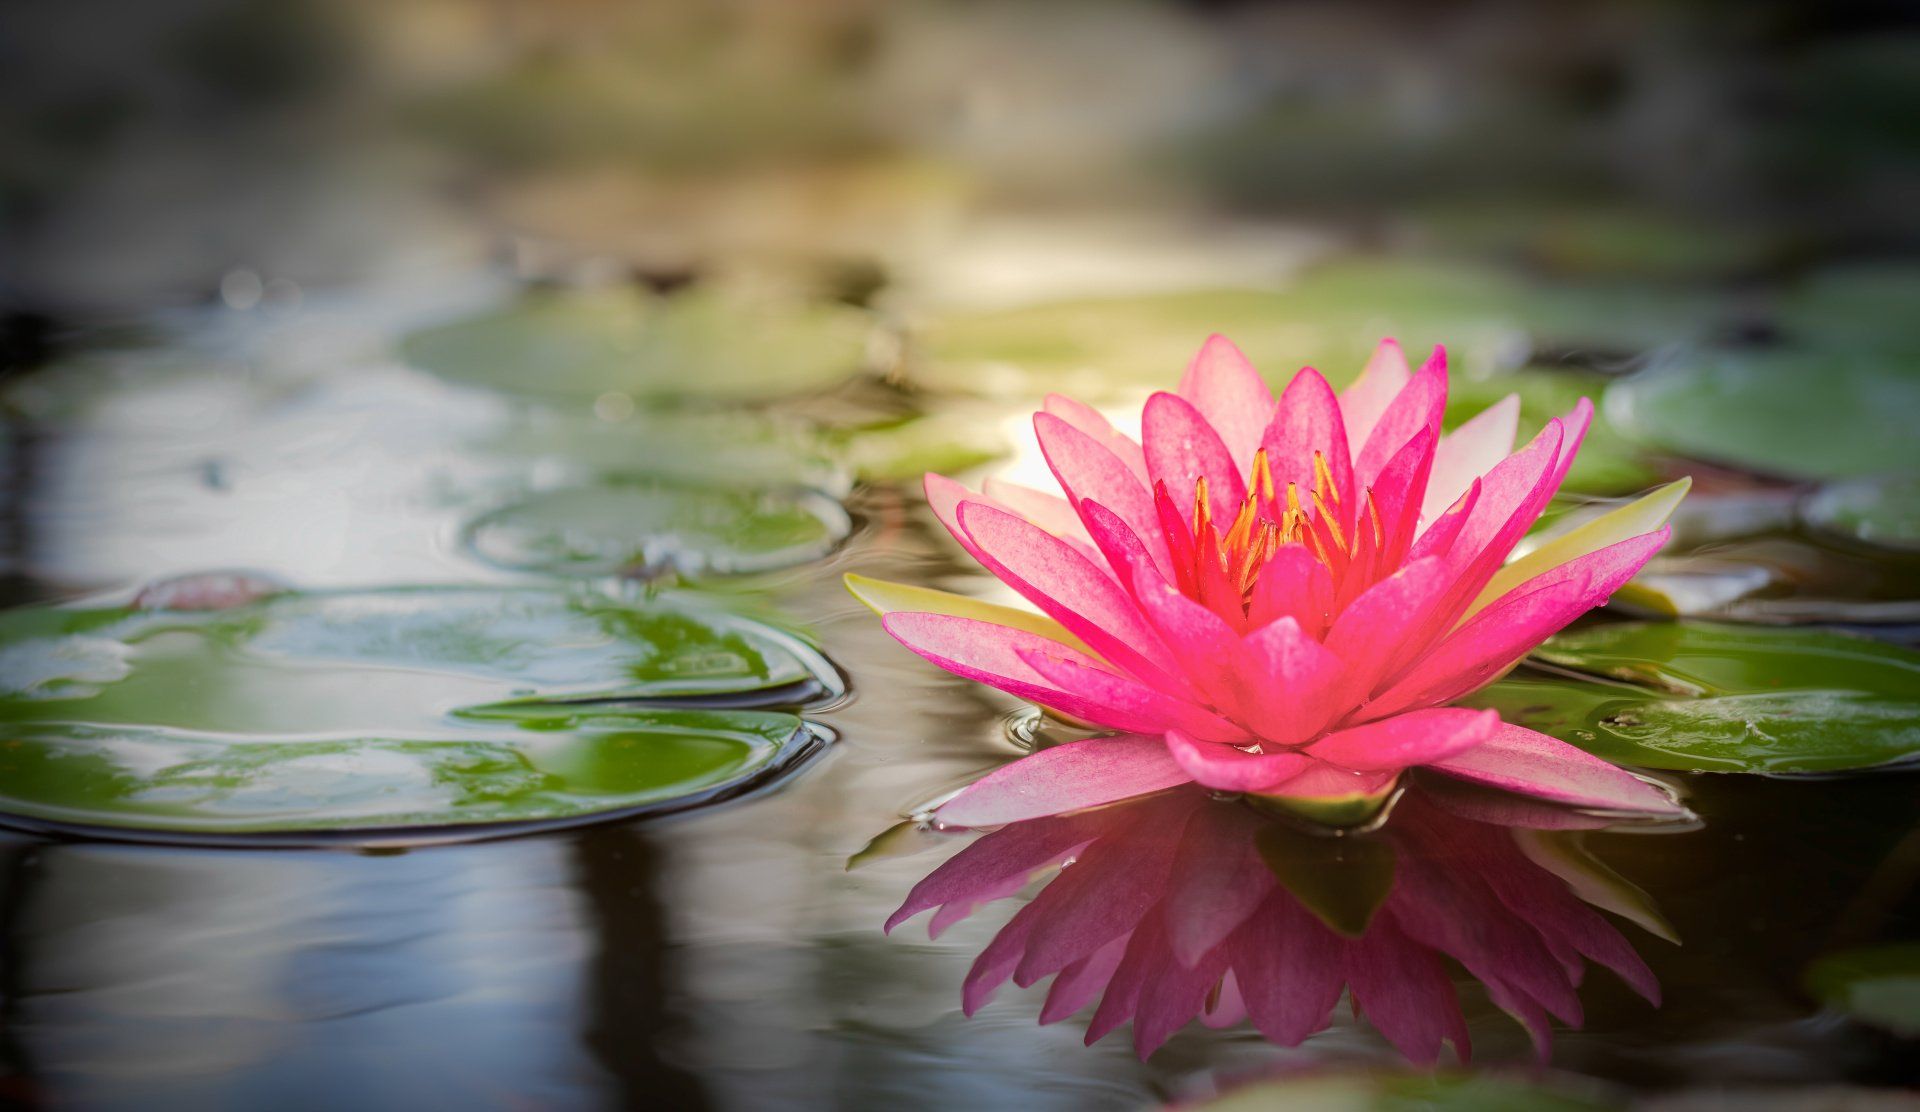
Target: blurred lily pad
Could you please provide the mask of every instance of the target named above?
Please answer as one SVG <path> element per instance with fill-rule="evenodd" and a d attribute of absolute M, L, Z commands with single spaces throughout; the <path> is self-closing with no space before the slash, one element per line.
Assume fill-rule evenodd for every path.
<path fill-rule="evenodd" d="M 612 394 L 636 401 L 668 397 L 755 399 L 792 395 L 833 386 L 864 367 L 872 323 L 865 311 L 837 304 L 763 303 L 702 288 L 664 297 L 626 286 L 599 290 L 533 293 L 510 307 L 411 333 L 401 341 L 401 352 L 409 363 L 451 379 L 515 393 L 589 400 Z"/>
<path fill-rule="evenodd" d="M 797 706 L 838 688 L 830 665 L 800 639 L 689 598 L 665 594 L 641 605 L 586 592 L 545 589 L 418 588 L 346 593 L 279 594 L 224 610 L 24 609 L 0 613 L 0 811 L 33 822 L 200 833 L 546 821 L 693 803 L 755 782 L 813 746 L 817 734 L 793 714 L 731 708 Z"/>
<path fill-rule="evenodd" d="M 734 410 L 642 410 L 625 394 L 598 398 L 592 414 L 529 407 L 477 436 L 472 448 L 486 457 L 507 460 L 522 470 L 532 467 L 550 468 L 575 481 L 654 480 L 712 486 L 762 486 L 800 483 L 839 495 L 850 487 L 843 469 L 828 460 L 828 447 L 810 427 L 765 413 Z"/>
<path fill-rule="evenodd" d="M 1910 415 L 1920 411 L 1920 366 L 1865 354 L 1821 354 L 1789 351 L 1763 353 L 1701 352 L 1615 383 L 1606 394 L 1606 414 L 1627 434 L 1673 452 L 1771 474 L 1811 479 L 1920 472 L 1920 439 L 1912 435 Z"/>
<path fill-rule="evenodd" d="M 384 833 L 405 840 L 408 828 L 502 828 L 500 832 L 695 806 L 747 788 L 808 751 L 818 740 L 801 718 L 778 712 L 635 709 L 594 713 L 559 731 L 539 724 L 446 729 L 421 737 L 308 737 L 265 740 L 137 726 L 104 726 L 51 722 L 13 728 L 0 748 L 0 807 L 9 822 L 71 830 L 140 831 L 165 835 L 261 835 L 351 831 L 362 840 Z"/>
<path fill-rule="evenodd" d="M 1348 1112 L 1598 1112 L 1626 1107 L 1626 1101 L 1579 1079 L 1525 1079 L 1486 1073 L 1395 1074 L 1377 1071 L 1372 1073 L 1312 1073 L 1249 1083 L 1193 1107 L 1196 1112 L 1267 1112 L 1278 1109 L 1306 1109 Z"/>
<path fill-rule="evenodd" d="M 1807 500 L 1801 513 L 1810 527 L 1845 540 L 1908 553 L 1920 552 L 1920 475 L 1845 481 L 1826 485 Z"/>
<path fill-rule="evenodd" d="M 465 543 L 475 556 L 496 566 L 513 570 L 581 576 L 683 574 L 741 574 L 763 572 L 815 560 L 831 552 L 851 531 L 851 520 L 838 502 L 808 488 L 728 489 L 653 483 L 569 488 L 542 493 L 482 515 L 466 526 Z"/>
<path fill-rule="evenodd" d="M 1598 404 L 1609 384 L 1607 377 L 1593 372 L 1544 368 L 1527 368 L 1481 378 L 1451 377 L 1446 420 L 1449 428 L 1459 425 L 1509 394 L 1519 394 L 1522 414 L 1516 443 L 1526 443 L 1550 418 L 1564 416 L 1584 397 Z M 1564 491 L 1595 495 L 1618 495 L 1644 490 L 1664 478 L 1643 448 L 1620 433 L 1602 412 L 1597 412 L 1563 486 Z"/>
<path fill-rule="evenodd" d="M 953 474 L 993 461 L 1006 453 L 1006 444 L 999 430 L 979 415 L 946 411 L 932 414 L 915 415 L 839 431 L 830 438 L 839 446 L 837 454 L 864 482 L 911 481 L 930 471 Z"/>
<path fill-rule="evenodd" d="M 1456 374 L 1471 379 L 1522 365 L 1534 351 L 1593 351 L 1624 355 L 1690 335 L 1699 328 L 1699 307 L 1622 286 L 1537 288 L 1492 268 L 1394 259 L 1348 259 L 1313 268 L 1289 287 L 1207 290 L 1143 296 L 1085 299 L 947 316 L 924 327 L 909 371 L 920 383 L 953 392 L 1002 394 L 1057 390 L 1094 401 L 1172 384 L 1208 334 L 1219 331 L 1234 340 L 1273 383 L 1283 383 L 1304 364 L 1317 367 L 1337 386 L 1353 380 L 1382 336 L 1395 336 L 1416 356 L 1444 343 Z"/>
<path fill-rule="evenodd" d="M 1859 1020 L 1909 1038 L 1920 1036 L 1920 944 L 1897 944 L 1838 952 L 1817 960 L 1807 971 L 1804 979 L 1809 991 L 1825 1005 Z"/>
<path fill-rule="evenodd" d="M 1920 751 L 1920 654 L 1880 642 L 1812 628 L 1783 630 L 1684 622 L 1609 624 L 1558 636 L 1537 650 L 1533 659 L 1561 671 L 1557 676 L 1526 668 L 1466 699 L 1468 705 L 1498 709 L 1505 720 L 1559 737 L 1614 762 L 1662 769 L 1783 773 L 1832 772 L 1900 762 Z"/>

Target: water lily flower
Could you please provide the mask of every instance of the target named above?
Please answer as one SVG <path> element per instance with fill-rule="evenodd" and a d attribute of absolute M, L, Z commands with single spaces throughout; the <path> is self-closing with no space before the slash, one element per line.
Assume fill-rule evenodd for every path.
<path fill-rule="evenodd" d="M 1566 825 L 1547 810 L 1466 808 L 1419 792 L 1402 801 L 1387 829 L 1357 838 L 1317 838 L 1190 786 L 1108 808 L 1009 824 L 976 840 L 916 885 L 886 929 L 931 909 L 933 937 L 988 903 L 1020 892 L 1032 878 L 1058 870 L 981 952 L 962 985 L 963 1011 L 972 1016 L 1008 979 L 1024 988 L 1052 976 L 1040 1023 L 1064 1020 L 1098 999 L 1085 1037 L 1089 1045 L 1130 1021 L 1136 1051 L 1143 1059 L 1191 1019 L 1222 1028 L 1247 1020 L 1269 1040 L 1291 1046 L 1328 1026 L 1342 993 L 1411 1062 L 1432 1066 L 1448 1042 L 1463 1062 L 1470 1056 L 1469 1037 L 1447 958 L 1485 986 L 1489 999 L 1527 1027 L 1539 1058 L 1547 1058 L 1553 1019 L 1577 1027 L 1584 1017 L 1577 993 L 1588 961 L 1610 968 L 1651 1004 L 1660 1002 L 1656 978 L 1619 930 L 1584 900 L 1597 901 L 1673 942 L 1671 931 L 1639 891 L 1587 859 L 1574 843 L 1549 840 L 1533 827 Z"/>
<path fill-rule="evenodd" d="M 850 575 L 849 588 L 882 615 L 886 632 L 935 665 L 1116 734 L 1045 748 L 987 775 L 938 809 L 943 823 L 980 827 L 1090 807 L 1188 782 L 1264 797 L 1331 821 L 1354 821 L 1378 807 L 1412 766 L 1580 807 L 1622 812 L 1681 813 L 1665 791 L 1570 745 L 1482 712 L 1446 705 L 1499 677 L 1544 639 L 1607 599 L 1661 548 L 1686 481 L 1671 484 L 1508 561 L 1563 480 L 1593 416 L 1586 399 L 1515 452 L 1518 399 L 1510 396 L 1443 436 L 1447 375 L 1443 349 L 1413 374 L 1398 344 L 1383 340 L 1355 384 L 1339 395 L 1315 369 L 1301 369 L 1277 398 L 1238 348 L 1216 335 L 1198 352 L 1177 389 L 1147 399 L 1138 442 L 1087 405 L 1053 395 L 1033 420 L 1037 439 L 1063 495 L 989 479 L 980 493 L 933 473 L 924 484 L 931 507 L 962 547 L 1039 612 Z"/>

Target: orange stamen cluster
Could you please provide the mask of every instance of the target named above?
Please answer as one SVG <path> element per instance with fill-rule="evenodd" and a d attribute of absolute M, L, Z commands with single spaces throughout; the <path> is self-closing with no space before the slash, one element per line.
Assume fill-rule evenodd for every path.
<path fill-rule="evenodd" d="M 1303 544 L 1339 583 L 1357 561 L 1371 565 L 1385 542 L 1383 525 L 1370 489 L 1363 499 L 1364 512 L 1358 522 L 1348 515 L 1325 455 L 1316 451 L 1313 457 L 1314 483 L 1304 502 L 1296 483 L 1288 482 L 1283 495 L 1277 488 L 1265 449 L 1256 452 L 1245 500 L 1223 535 L 1213 520 L 1206 478 L 1196 481 L 1191 528 L 1193 565 L 1181 570 L 1182 589 L 1217 608 L 1225 599 L 1214 597 L 1228 592 L 1244 614 L 1262 570 L 1281 547 L 1291 544 Z"/>

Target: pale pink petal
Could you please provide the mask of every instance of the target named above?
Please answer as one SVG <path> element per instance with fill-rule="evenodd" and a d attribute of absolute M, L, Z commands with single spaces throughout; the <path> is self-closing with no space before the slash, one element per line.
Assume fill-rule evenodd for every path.
<path fill-rule="evenodd" d="M 1183 686 L 1175 679 L 1179 666 L 1137 607 L 1129 592 L 1084 554 L 1015 515 L 967 500 L 956 511 L 960 526 L 977 546 L 979 561 L 998 578 L 1055 619 L 1118 668 L 1150 684 L 1178 692 Z"/>
<path fill-rule="evenodd" d="M 1171 756 L 1162 738 L 1144 735 L 1091 738 L 1039 750 L 987 774 L 936 810 L 935 817 L 944 824 L 971 827 L 994 826 L 1097 806 L 1175 786 L 1192 779 Z"/>
<path fill-rule="evenodd" d="M 1338 399 L 1323 376 L 1312 368 L 1303 368 L 1283 391 L 1277 411 L 1262 437 L 1274 483 L 1282 493 L 1289 482 L 1296 484 L 1304 502 L 1315 485 L 1314 457 L 1317 452 L 1325 458 L 1342 504 L 1350 511 L 1353 506 L 1354 475 Z"/>
<path fill-rule="evenodd" d="M 1052 515 L 1043 520 L 1020 508 L 1002 501 L 991 493 L 976 493 L 957 481 L 930 471 L 923 477 L 923 486 L 930 508 L 955 539 L 977 562 L 981 559 L 977 545 L 960 527 L 956 513 L 961 502 L 973 502 L 992 507 L 1033 522 L 1036 526 L 1061 539 L 1076 550 L 1091 558 L 1095 555 L 1079 517 L 1060 499 L 1053 499 L 1067 510 L 1069 520 L 1063 521 Z M 1033 495 L 1048 497 L 1034 490 Z M 1003 489 L 1014 484 L 1002 484 Z"/>
<path fill-rule="evenodd" d="M 1430 430 L 1438 436 L 1447 396 L 1447 375 L 1444 349 L 1437 347 L 1431 359 L 1394 398 L 1370 432 L 1363 446 L 1355 446 L 1355 478 L 1362 487 L 1371 485 L 1392 458 L 1422 430 Z"/>
<path fill-rule="evenodd" d="M 1402 346 L 1391 337 L 1380 341 L 1357 380 L 1342 393 L 1339 400 L 1349 445 L 1365 445 L 1371 433 L 1388 407 L 1412 378 Z"/>
<path fill-rule="evenodd" d="M 1021 651 L 1040 650 L 1098 668 L 1098 662 L 1063 645 L 1029 632 L 955 616 L 914 612 L 896 612 L 883 617 L 882 628 L 908 648 L 930 662 L 953 673 L 1088 722 L 1117 729 L 1157 731 L 1163 723 L 1157 718 L 1145 719 L 1125 710 L 1099 703 L 1080 692 L 1063 691 L 1052 684 L 1020 657 Z"/>
<path fill-rule="evenodd" d="M 1436 451 L 1431 475 L 1425 495 L 1422 516 L 1429 521 L 1442 513 L 1470 486 L 1473 480 L 1486 474 L 1513 451 L 1520 413 L 1520 397 L 1511 393 L 1442 438 Z"/>
<path fill-rule="evenodd" d="M 1151 490 L 1146 481 L 1144 462 L 1138 476 L 1119 460 L 1113 452 L 1052 414 L 1042 413 L 1034 417 L 1034 426 L 1043 454 L 1070 501 L 1078 509 L 1087 500 L 1105 506 L 1123 519 L 1140 536 L 1164 574 L 1170 574 L 1173 565 L 1159 523 L 1159 517 Z"/>
<path fill-rule="evenodd" d="M 1266 383 L 1240 350 L 1222 335 L 1211 335 L 1189 365 L 1177 392 L 1191 403 L 1219 433 L 1241 474 L 1249 473 L 1263 433 L 1272 416 L 1276 403 Z"/>
<path fill-rule="evenodd" d="M 1395 770 L 1442 760 L 1462 752 L 1486 740 L 1500 723 L 1496 711 L 1441 707 L 1414 711 L 1329 734 L 1307 750 L 1315 757 L 1357 771 Z"/>
<path fill-rule="evenodd" d="M 1305 768 L 1288 780 L 1261 790 L 1261 795 L 1321 802 L 1375 796 L 1391 788 L 1399 774 L 1397 770 L 1361 772 L 1307 757 Z"/>
<path fill-rule="evenodd" d="M 1070 425 L 1113 454 L 1135 477 L 1142 485 L 1148 485 L 1148 472 L 1142 446 L 1130 436 L 1117 430 L 1108 419 L 1090 406 L 1059 394 L 1050 394 L 1044 399 L 1042 411 Z"/>
<path fill-rule="evenodd" d="M 1179 730 L 1169 730 L 1165 737 L 1166 745 L 1173 758 L 1194 781 L 1214 790 L 1237 792 L 1260 792 L 1291 777 L 1310 763 L 1308 758 L 1293 752 L 1258 755 L 1247 753 L 1232 745 L 1198 740 Z"/>
<path fill-rule="evenodd" d="M 1030 521 L 1051 533 L 1064 539 L 1090 542 L 1083 523 L 1072 505 L 1059 495 L 990 476 L 982 484 L 983 492 L 989 500 Z"/>
<path fill-rule="evenodd" d="M 1503 724 L 1485 743 L 1431 767 L 1460 778 L 1514 792 L 1598 810 L 1677 816 L 1687 813 L 1665 791 L 1571 745 L 1513 724 Z"/>
<path fill-rule="evenodd" d="M 1243 472 L 1216 431 L 1187 400 L 1171 393 L 1157 392 L 1148 399 L 1143 412 L 1143 440 L 1151 481 L 1165 484 L 1174 497 L 1192 497 L 1197 489 L 1197 480 L 1206 479 L 1210 512 L 1216 521 L 1230 522 L 1247 498 Z"/>

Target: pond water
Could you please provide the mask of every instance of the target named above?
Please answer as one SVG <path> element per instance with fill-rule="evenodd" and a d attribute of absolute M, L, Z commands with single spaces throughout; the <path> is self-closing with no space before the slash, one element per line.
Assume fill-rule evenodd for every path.
<path fill-rule="evenodd" d="M 551 582 L 524 565 L 550 558 L 576 573 L 780 567 L 706 582 L 716 601 L 805 633 L 845 679 L 787 699 L 832 738 L 819 755 L 704 810 L 459 845 L 227 849 L 0 834 L 0 1095 L 19 1103 L 101 1108 L 308 1107 L 1126 1108 L 1210 1093 L 1227 1079 L 1301 1067 L 1401 1070 L 1403 1055 L 1345 1006 L 1299 1047 L 1274 1046 L 1249 1026 L 1185 1026 L 1143 1062 L 1123 1033 L 1083 1047 L 1087 1016 L 1038 1027 L 1045 990 L 1005 987 L 971 1019 L 960 1012 L 965 973 L 1025 896 L 990 904 L 931 941 L 918 921 L 887 935 L 880 928 L 918 880 L 972 839 L 905 827 L 861 853 L 917 809 L 1019 753 L 1020 704 L 927 666 L 894 643 L 839 582 L 846 571 L 987 594 L 992 583 L 962 560 L 904 474 L 967 463 L 968 442 L 1017 428 L 1040 391 L 918 393 L 869 374 L 772 408 L 705 407 L 657 419 L 638 387 L 532 402 L 400 365 L 389 343 L 403 312 L 311 300 L 302 318 L 263 322 L 214 310 L 163 323 L 156 335 L 81 337 L 82 358 L 15 382 L 4 485 L 9 602 L 36 603 L 96 596 L 117 605 L 138 582 L 220 568 L 258 568 L 306 590 L 456 583 L 491 588 Z M 1905 773 L 1801 779 L 1666 772 L 1699 821 L 1679 827 L 1585 831 L 1583 850 L 1641 892 L 1679 944 L 1622 917 L 1609 920 L 1660 986 L 1658 1007 L 1600 968 L 1581 984 L 1582 1024 L 1553 1023 L 1553 1073 L 1598 1085 L 1599 1099 L 1727 1088 L 1920 1084 L 1912 1042 L 1821 1006 L 1803 978 L 1823 954 L 1920 939 L 1920 779 Z M 586 499 L 567 536 L 513 542 L 517 559 L 476 559 L 470 524 L 530 497 L 703 471 L 845 504 L 846 518 L 785 495 L 770 507 L 674 503 L 660 528 L 698 519 L 663 541 L 644 498 Z M 1527 1034 L 1465 969 L 1449 964 L 1478 1067 L 1528 1074 L 1536 1059 Z M 375 718 L 476 701 L 460 681 L 423 674 L 417 684 L 342 685 L 330 697 Z M 860 483 L 764 428 L 787 420 L 849 432 L 826 457 L 859 460 Z M 498 295 L 486 282 L 448 283 L 453 304 L 415 307 L 413 319 L 438 319 Z M 1622 454 L 1627 478 L 1599 476 L 1602 493 L 1635 489 L 1673 462 Z M 1867 609 L 1860 624 L 1898 641 L 1910 627 Z M 638 444 L 645 467 L 605 462 Z M 775 536 L 743 556 L 739 540 Z"/>

